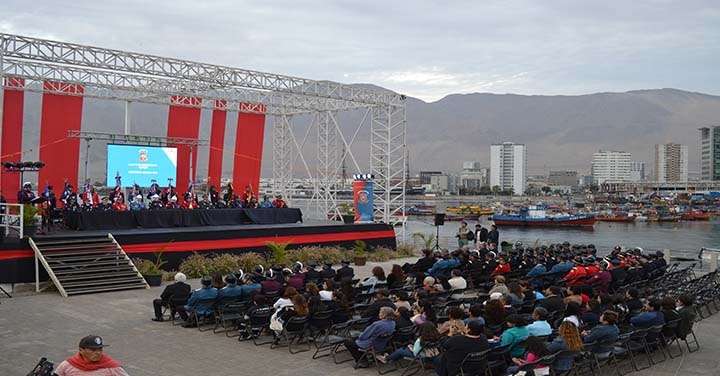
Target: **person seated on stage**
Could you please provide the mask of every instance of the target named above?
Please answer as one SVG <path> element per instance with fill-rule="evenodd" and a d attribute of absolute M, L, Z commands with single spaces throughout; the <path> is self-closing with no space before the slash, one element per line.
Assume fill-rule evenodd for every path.
<path fill-rule="evenodd" d="M 247 185 L 244 192 L 243 191 L 242 197 L 243 207 L 248 208 L 255 208 L 257 205 L 257 197 L 252 190 L 252 189 L 251 185 Z"/>
<path fill-rule="evenodd" d="M 344 280 L 352 280 L 354 277 L 354 269 L 350 265 L 350 260 L 342 260 L 341 263 L 342 266 L 336 272 L 335 281 L 340 282 Z"/>
<path fill-rule="evenodd" d="M 27 203 L 31 203 L 36 197 L 35 193 L 32 190 L 32 185 L 30 182 L 26 182 L 23 184 L 23 188 L 22 190 L 18 192 L 18 203 L 23 204 Z"/>
<path fill-rule="evenodd" d="M 226 187 L 225 193 L 222 198 L 226 203 L 230 203 L 234 198 L 235 194 L 234 191 L 234 187 L 232 182 L 228 182 L 227 186 Z"/>
<path fill-rule="evenodd" d="M 76 196 L 69 196 L 65 205 L 63 209 L 64 212 L 77 212 L 81 211 L 80 207 L 76 200 Z"/>
<path fill-rule="evenodd" d="M 90 202 L 94 207 L 100 204 L 100 198 L 97 192 L 94 187 L 89 187 L 87 191 L 83 194 L 83 201 L 87 200 L 85 199 L 90 199 Z"/>
<path fill-rule="evenodd" d="M 214 206 L 217 202 L 219 198 L 219 194 L 215 186 L 212 184 L 209 188 L 209 192 L 207 197 L 211 204 L 211 206 Z M 203 199 L 205 198 L 204 196 Z"/>
<path fill-rule="evenodd" d="M 186 192 L 183 198 L 183 203 L 181 204 L 181 208 L 184 209 L 196 209 L 199 207 L 197 203 L 195 201 L 192 194 L 188 192 L 187 194 Z"/>
<path fill-rule="evenodd" d="M 201 201 L 197 204 L 198 208 L 206 210 L 213 208 L 214 206 L 211 200 L 209 195 L 204 195 Z"/>
<path fill-rule="evenodd" d="M 230 274 L 226 276 L 225 275 L 224 279 L 226 286 L 218 290 L 218 298 L 234 298 L 239 299 L 242 295 L 242 287 L 237 284 L 237 279 L 234 274 Z M 224 307 L 218 303 L 218 309 L 222 309 Z"/>
<path fill-rule="evenodd" d="M 160 197 L 156 194 L 155 194 L 151 197 L 151 201 L 148 207 L 149 210 L 158 210 L 163 208 L 163 205 L 161 201 L 160 202 Z"/>
<path fill-rule="evenodd" d="M 233 208 L 243 208 L 243 203 L 241 200 L 240 195 L 234 195 L 232 202 L 230 203 L 230 207 Z"/>
<path fill-rule="evenodd" d="M 125 211 L 129 210 L 127 205 L 124 201 L 124 197 L 120 195 L 119 194 L 116 198 L 115 202 L 112 206 L 114 211 Z"/>
<path fill-rule="evenodd" d="M 81 206 L 81 211 L 86 212 L 94 211 L 95 209 L 95 207 L 93 206 L 91 198 L 86 197 L 84 200 L 83 204 Z"/>
<path fill-rule="evenodd" d="M 191 292 L 191 286 L 186 283 L 186 275 L 182 273 L 176 273 L 175 278 L 174 276 L 175 283 L 166 286 L 160 296 L 160 299 L 153 300 L 153 305 L 155 317 L 151 320 L 160 322 L 164 321 L 162 313 L 162 307 L 169 305 L 172 299 L 181 299 L 184 297 L 189 297 Z M 176 307 L 171 307 L 171 314 L 174 315 Z"/>
<path fill-rule="evenodd" d="M 263 208 L 272 208 L 274 207 L 272 203 L 269 199 L 269 196 L 265 195 L 262 202 L 260 203 L 260 207 Z"/>
<path fill-rule="evenodd" d="M 101 203 L 95 207 L 96 212 L 97 211 L 114 211 L 113 206 L 110 202 L 108 197 L 106 196 L 101 198 Z"/>
<path fill-rule="evenodd" d="M 129 206 L 130 210 L 136 211 L 148 209 L 144 202 L 143 200 L 143 196 L 139 194 L 138 194 L 133 202 L 131 202 Z"/>
<path fill-rule="evenodd" d="M 169 201 L 165 207 L 165 208 L 170 209 L 180 209 L 181 207 L 181 206 L 177 201 L 177 197 L 175 196 L 169 198 Z"/>
<path fill-rule="evenodd" d="M 165 205 L 169 204 L 173 197 L 174 198 L 177 203 L 178 196 L 172 185 L 168 185 L 168 187 L 164 189 L 161 195 L 161 202 Z"/>
<path fill-rule="evenodd" d="M 331 260 L 327 260 L 323 262 L 322 270 L 320 272 L 320 277 L 324 280 L 330 280 L 334 279 L 336 275 L 336 271 L 332 268 L 333 264 Z"/>
<path fill-rule="evenodd" d="M 225 200 L 221 199 L 219 199 L 216 204 L 215 207 L 215 208 L 220 209 L 228 208 L 227 204 L 226 204 Z"/>
<path fill-rule="evenodd" d="M 212 307 L 200 307 L 196 309 L 194 306 L 199 300 L 206 299 L 213 299 L 218 297 L 218 291 L 212 285 L 212 277 L 205 275 L 201 280 L 202 287 L 194 291 L 191 295 L 186 305 L 177 307 L 177 310 L 183 320 L 188 321 L 191 315 L 203 315 L 212 314 Z M 192 325 L 188 323 L 183 325 L 183 327 L 192 327 Z"/>
<path fill-rule="evenodd" d="M 282 198 L 282 195 L 277 195 L 275 200 L 272 203 L 274 207 L 279 208 L 286 208 L 288 207 L 286 203 Z"/>
<path fill-rule="evenodd" d="M 262 292 L 262 285 L 256 281 L 254 275 L 251 273 L 247 273 L 242 277 L 243 283 L 240 287 L 242 291 L 242 297 L 244 301 L 249 301 L 253 299 L 253 297 L 257 295 Z"/>

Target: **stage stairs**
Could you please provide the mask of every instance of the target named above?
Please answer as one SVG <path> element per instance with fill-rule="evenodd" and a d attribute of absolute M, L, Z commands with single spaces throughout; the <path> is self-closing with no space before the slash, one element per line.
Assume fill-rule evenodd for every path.
<path fill-rule="evenodd" d="M 150 287 L 122 248 L 112 235 L 94 237 L 57 241 L 45 241 L 29 238 L 29 244 L 35 253 L 36 283 L 37 291 L 40 291 L 38 261 L 43 266 L 60 293 L 64 297 L 71 295 L 142 288 L 149 289 Z"/>

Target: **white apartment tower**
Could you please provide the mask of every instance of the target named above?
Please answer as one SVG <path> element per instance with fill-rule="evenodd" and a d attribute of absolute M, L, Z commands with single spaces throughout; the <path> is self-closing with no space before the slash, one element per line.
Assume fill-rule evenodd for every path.
<path fill-rule="evenodd" d="M 607 181 L 629 181 L 631 176 L 632 163 L 631 154 L 623 151 L 605 151 L 601 150 L 593 154 L 592 169 L 592 173 L 593 179 L 596 184 L 602 184 Z"/>
<path fill-rule="evenodd" d="M 654 160 L 655 166 L 655 180 L 660 183 L 667 182 L 686 182 L 688 179 L 688 149 L 687 145 L 670 143 L 666 144 L 655 144 L 655 156 Z"/>
<path fill-rule="evenodd" d="M 515 144 L 511 142 L 504 142 L 504 143 L 491 145 L 490 187 L 498 186 L 501 190 L 506 191 L 512 190 L 514 195 L 524 195 L 526 187 L 527 175 L 527 161 L 526 146 L 521 144 Z"/>

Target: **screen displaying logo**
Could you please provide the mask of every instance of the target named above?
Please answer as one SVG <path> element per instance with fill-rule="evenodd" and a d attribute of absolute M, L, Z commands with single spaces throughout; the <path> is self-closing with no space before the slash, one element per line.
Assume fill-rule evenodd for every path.
<path fill-rule="evenodd" d="M 369 202 L 369 194 L 366 190 L 362 190 L 358 192 L 358 203 L 361 204 L 368 204 Z"/>
<path fill-rule="evenodd" d="M 148 150 L 144 149 L 140 149 L 138 152 L 139 154 L 139 158 L 138 158 L 140 162 L 147 162 L 148 160 Z"/>

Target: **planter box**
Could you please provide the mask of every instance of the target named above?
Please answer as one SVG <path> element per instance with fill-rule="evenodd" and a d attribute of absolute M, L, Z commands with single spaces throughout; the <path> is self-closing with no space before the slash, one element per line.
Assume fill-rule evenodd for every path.
<path fill-rule="evenodd" d="M 344 224 L 354 224 L 355 218 L 355 216 L 353 215 L 342 215 L 342 217 Z"/>
<path fill-rule="evenodd" d="M 353 258 L 353 261 L 356 266 L 362 266 L 366 265 L 367 257 L 359 257 L 357 256 Z"/>

